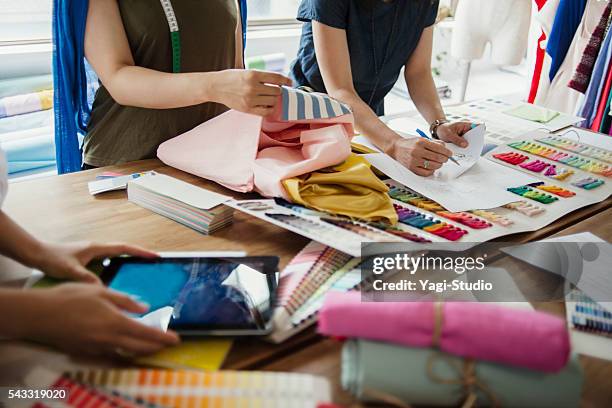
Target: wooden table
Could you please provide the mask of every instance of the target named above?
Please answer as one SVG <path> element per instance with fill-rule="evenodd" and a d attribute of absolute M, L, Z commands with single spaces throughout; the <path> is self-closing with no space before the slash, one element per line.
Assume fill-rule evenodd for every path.
<path fill-rule="evenodd" d="M 279 255 L 283 266 L 307 243 L 307 239 L 236 211 L 234 224 L 210 236 L 204 236 L 192 230 L 128 202 L 124 192 L 114 192 L 95 197 L 88 195 L 87 184 L 103 171 L 115 171 L 127 174 L 142 171 L 154 170 L 212 190 L 237 197 L 246 197 L 225 189 L 215 184 L 166 166 L 155 159 L 74 174 L 16 183 L 12 184 L 4 210 L 23 226 L 41 238 L 58 241 L 91 240 L 106 242 L 121 241 L 160 251 L 241 250 L 253 255 Z M 228 369 L 256 369 L 306 372 L 326 376 L 333 383 L 335 400 L 348 405 L 354 402 L 339 387 L 340 358 L 339 353 L 340 345 L 334 341 L 319 337 L 310 329 L 281 345 L 272 345 L 253 339 L 237 340 L 224 365 Z M 115 363 L 72 358 L 44 347 L 21 342 L 5 342 L 0 343 L 0 384 L 17 384 L 30 369 L 37 365 L 44 365 L 56 368 L 71 368 L 89 364 L 106 365 Z M 612 215 L 612 198 L 601 203 L 578 210 L 545 228 L 534 232 L 504 237 L 503 241 L 522 242 L 533 241 L 557 234 L 591 231 L 610 241 L 612 237 L 610 222 Z M 605 363 L 603 373 L 608 374 L 607 381 L 612 377 L 612 368 Z M 602 387 L 597 391 L 606 396 L 609 389 Z M 596 397 L 589 394 L 588 401 L 595 401 Z"/>

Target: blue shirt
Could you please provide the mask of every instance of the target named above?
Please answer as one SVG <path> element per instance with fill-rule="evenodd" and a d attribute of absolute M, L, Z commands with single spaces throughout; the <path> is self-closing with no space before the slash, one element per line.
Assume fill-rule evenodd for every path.
<path fill-rule="evenodd" d="M 434 24 L 437 14 L 439 0 L 396 0 L 387 3 L 380 0 L 303 0 L 298 10 L 298 20 L 304 22 L 300 47 L 297 58 L 292 64 L 291 71 L 294 80 L 298 86 L 308 86 L 319 92 L 326 92 L 325 87 L 316 58 L 312 27 L 312 21 L 346 31 L 354 86 L 360 97 L 379 115 L 384 115 L 384 98 L 393 87 L 398 79 L 401 69 L 408 61 L 418 44 L 424 29 Z"/>

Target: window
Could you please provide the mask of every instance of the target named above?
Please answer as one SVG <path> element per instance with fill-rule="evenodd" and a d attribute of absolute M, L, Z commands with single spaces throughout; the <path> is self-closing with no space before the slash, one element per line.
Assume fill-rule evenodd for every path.
<path fill-rule="evenodd" d="M 11 42 L 32 41 L 49 40 L 51 37 L 51 0 L 0 0 L 0 42 Z"/>
<path fill-rule="evenodd" d="M 249 21 L 254 25 L 281 24 L 292 23 L 296 22 L 297 11 L 300 1 L 301 0 L 248 0 Z"/>

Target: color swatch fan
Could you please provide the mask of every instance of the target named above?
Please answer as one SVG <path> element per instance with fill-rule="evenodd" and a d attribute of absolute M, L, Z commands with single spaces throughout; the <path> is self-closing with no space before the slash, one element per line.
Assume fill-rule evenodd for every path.
<path fill-rule="evenodd" d="M 233 219 L 233 209 L 224 205 L 230 198 L 162 174 L 156 173 L 136 179 L 128 184 L 128 198 L 131 202 L 184 225 L 204 234 L 210 234 L 232 223 Z"/>

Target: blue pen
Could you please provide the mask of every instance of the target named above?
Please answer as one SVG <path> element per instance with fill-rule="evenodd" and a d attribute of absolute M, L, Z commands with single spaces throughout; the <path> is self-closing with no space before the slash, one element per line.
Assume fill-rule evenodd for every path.
<path fill-rule="evenodd" d="M 428 140 L 432 141 L 431 137 L 430 137 L 424 132 L 420 129 L 417 128 L 416 131 L 420 137 L 424 138 Z M 458 161 L 453 157 L 448 158 L 454 163 L 457 165 L 460 165 Z"/>

